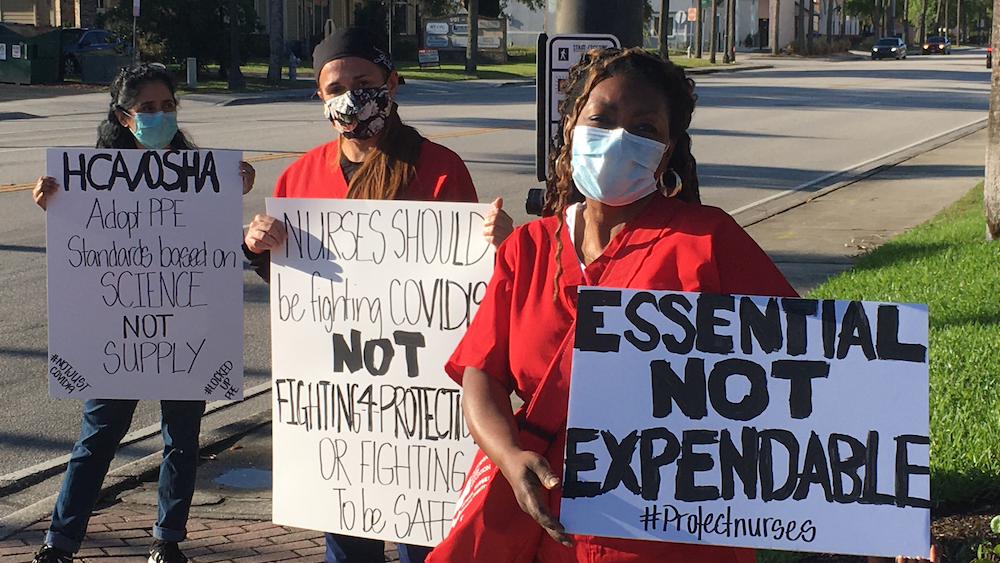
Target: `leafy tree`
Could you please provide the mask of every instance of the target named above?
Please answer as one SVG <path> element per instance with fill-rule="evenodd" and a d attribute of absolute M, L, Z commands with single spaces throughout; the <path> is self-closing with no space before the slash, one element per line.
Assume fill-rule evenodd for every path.
<path fill-rule="evenodd" d="M 388 15 L 386 5 L 380 0 L 367 0 L 365 3 L 356 5 L 354 12 L 354 19 L 351 26 L 366 28 L 376 35 L 380 37 L 383 41 L 387 40 L 388 35 L 387 22 Z"/>
<path fill-rule="evenodd" d="M 458 13 L 462 6 L 460 0 L 422 0 L 421 13 L 426 16 L 431 17 L 436 17 Z M 536 0 L 540 2 L 545 0 Z"/>
<path fill-rule="evenodd" d="M 197 57 L 199 65 L 214 63 L 220 64 L 220 78 L 225 78 L 230 63 L 229 0 L 143 0 L 138 26 L 137 48 L 142 59 L 169 62 L 180 62 L 189 57 Z M 132 2 L 120 2 L 114 8 L 108 9 L 100 23 L 114 35 L 128 41 L 132 40 Z M 253 7 L 253 0 L 238 0 L 238 13 L 240 28 L 240 45 L 242 52 L 248 52 L 250 37 L 259 27 L 257 15 Z"/>

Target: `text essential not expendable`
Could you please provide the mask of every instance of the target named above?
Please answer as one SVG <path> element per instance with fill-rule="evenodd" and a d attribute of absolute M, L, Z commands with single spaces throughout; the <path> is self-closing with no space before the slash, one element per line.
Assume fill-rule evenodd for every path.
<path fill-rule="evenodd" d="M 584 287 L 580 289 L 569 413 L 561 520 L 571 533 L 792 550 L 891 556 L 926 556 L 929 548 L 929 459 L 927 313 L 925 305 L 851 301 L 758 297 Z"/>

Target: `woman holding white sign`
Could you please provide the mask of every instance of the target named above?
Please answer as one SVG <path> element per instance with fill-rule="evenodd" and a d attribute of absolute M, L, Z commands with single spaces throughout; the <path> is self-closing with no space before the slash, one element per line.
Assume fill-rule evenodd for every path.
<path fill-rule="evenodd" d="M 89 519 L 99 496 L 102 483 L 119 445 L 129 428 L 137 401 L 116 399 L 87 399 L 84 404 L 80 438 L 74 446 L 43 546 L 35 556 L 34 563 L 70 563 L 85 536 Z M 111 101 L 107 118 L 100 124 L 97 148 L 130 149 L 168 149 L 187 150 L 195 148 L 184 133 L 177 128 L 176 116 L 177 106 L 175 81 L 162 65 L 142 64 L 122 70 L 111 86 Z M 198 458 L 200 422 L 205 409 L 205 401 L 162 400 L 161 405 L 162 429 L 164 445 L 158 488 L 158 516 L 153 528 L 154 541 L 149 551 L 149 563 L 182 563 L 188 560 L 176 545 L 186 537 L 186 524 L 194 490 Z M 45 210 L 49 198 L 56 196 L 59 186 L 55 178 L 42 176 L 31 194 L 38 205 Z M 252 189 L 255 172 L 249 164 L 240 162 L 244 194 Z"/>
<path fill-rule="evenodd" d="M 274 195 L 280 197 L 477 202 L 478 197 L 467 167 L 456 153 L 427 139 L 401 121 L 394 99 L 399 85 L 399 78 L 383 41 L 369 31 L 359 28 L 342 28 L 315 47 L 313 58 L 324 115 L 337 133 L 337 139 L 314 148 L 286 169 L 278 179 Z M 261 214 L 254 218 L 245 237 L 244 252 L 253 267 L 263 279 L 269 280 L 270 251 L 283 245 L 288 236 L 283 224 L 273 217 Z M 384 545 L 382 541 L 327 533 L 327 563 L 383 561 Z M 494 208 L 485 219 L 484 235 L 493 245 L 499 245 L 513 228 L 511 218 L 501 210 L 502 200 L 493 201 Z M 428 548 L 397 543 L 402 563 L 422 563 Z"/>
<path fill-rule="evenodd" d="M 427 561 L 554 562 L 587 561 L 754 562 L 754 550 L 586 536 L 567 534 L 558 518 L 569 381 L 576 320 L 577 289 L 580 285 L 759 295 L 796 296 L 795 291 L 756 243 L 724 211 L 699 204 L 696 170 L 687 131 L 695 105 L 694 84 L 679 67 L 638 49 L 591 50 L 569 73 L 562 105 L 562 142 L 553 150 L 545 217 L 518 228 L 498 251 L 496 271 L 476 316 L 445 370 L 463 386 L 463 410 L 476 443 L 481 447 L 460 500 L 451 533 L 431 554 Z M 527 405 L 515 415 L 508 396 L 515 391 Z"/>

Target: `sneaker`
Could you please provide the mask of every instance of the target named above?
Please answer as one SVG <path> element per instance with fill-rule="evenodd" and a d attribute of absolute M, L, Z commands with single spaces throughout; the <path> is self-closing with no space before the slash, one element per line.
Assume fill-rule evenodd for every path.
<path fill-rule="evenodd" d="M 47 545 L 44 545 L 37 553 L 31 563 L 72 563 L 73 553 Z"/>
<path fill-rule="evenodd" d="M 182 553 L 178 547 L 177 542 L 168 542 L 161 540 L 155 540 L 150 548 L 149 553 L 148 563 L 186 563 L 189 559 Z"/>

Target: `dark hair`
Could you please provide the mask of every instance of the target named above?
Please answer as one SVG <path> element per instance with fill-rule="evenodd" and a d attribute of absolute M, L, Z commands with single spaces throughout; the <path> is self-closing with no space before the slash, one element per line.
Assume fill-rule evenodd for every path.
<path fill-rule="evenodd" d="M 128 112 L 135 103 L 137 97 L 145 85 L 157 81 L 165 85 L 176 100 L 176 84 L 172 75 L 168 73 L 163 65 L 141 63 L 131 67 L 123 67 L 112 83 L 110 92 L 111 100 L 107 117 L 98 127 L 98 135 L 97 148 L 106 148 L 127 149 L 136 148 L 136 142 L 131 131 L 118 121 L 117 110 Z M 169 144 L 172 149 L 193 149 L 197 148 L 179 129 Z"/>
<path fill-rule="evenodd" d="M 577 64 L 570 68 L 564 89 L 565 97 L 559 107 L 561 119 L 550 155 L 548 179 L 546 185 L 546 200 L 542 215 L 558 215 L 558 224 L 555 235 L 557 250 L 556 280 L 563 270 L 558 258 L 562 253 L 561 230 L 564 226 L 565 208 L 584 199 L 572 180 L 571 145 L 566 140 L 565 127 L 572 128 L 595 86 L 611 76 L 628 75 L 645 81 L 663 94 L 669 113 L 669 138 L 675 142 L 667 168 L 676 173 L 682 184 L 681 190 L 675 197 L 687 202 L 701 202 L 695 160 L 691 152 L 691 140 L 687 130 L 690 124 L 697 97 L 694 93 L 694 81 L 687 77 L 683 69 L 639 48 L 617 49 L 590 49 Z"/>
<path fill-rule="evenodd" d="M 403 124 L 398 114 L 398 107 L 393 103 L 384 127 L 378 134 L 375 149 L 368 154 L 350 180 L 347 197 L 353 199 L 391 200 L 404 198 L 406 189 L 416 173 L 416 164 L 420 155 L 424 138 L 413 127 Z M 343 155 L 343 136 L 338 144 L 338 154 Z"/>

